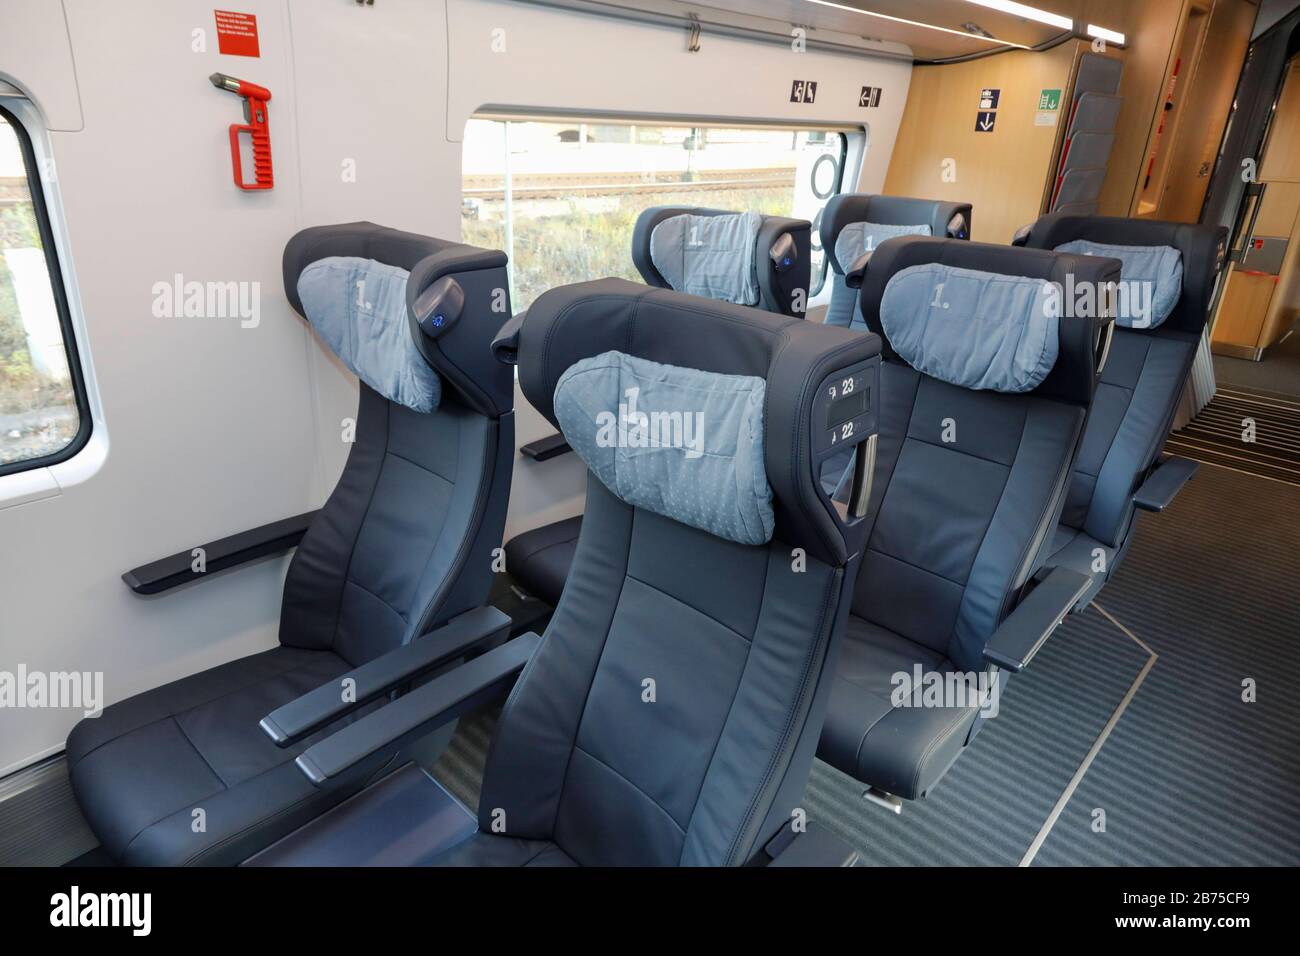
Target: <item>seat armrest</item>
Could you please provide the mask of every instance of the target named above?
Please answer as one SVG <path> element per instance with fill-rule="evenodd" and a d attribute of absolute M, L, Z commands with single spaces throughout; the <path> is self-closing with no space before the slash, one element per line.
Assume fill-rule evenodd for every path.
<path fill-rule="evenodd" d="M 1154 512 L 1160 512 L 1167 508 L 1185 483 L 1193 476 L 1198 468 L 1198 462 L 1172 455 L 1155 467 L 1148 475 L 1133 497 L 1134 506 L 1143 510 Z"/>
<path fill-rule="evenodd" d="M 766 865 L 772 867 L 852 867 L 857 865 L 860 854 L 828 829 L 809 820 L 802 831 L 795 831 L 790 822 L 765 845 L 763 851 L 769 859 Z"/>
<path fill-rule="evenodd" d="M 501 364 L 518 365 L 518 340 L 521 328 L 527 314 L 527 309 L 506 320 L 489 346 L 493 355 Z"/>
<path fill-rule="evenodd" d="M 562 434 L 556 433 L 520 447 L 520 453 L 538 462 L 546 461 L 572 451 L 570 446 Z"/>
<path fill-rule="evenodd" d="M 442 626 L 357 668 L 281 706 L 260 721 L 261 728 L 278 747 L 289 746 L 352 711 L 494 639 L 507 637 L 512 619 L 495 607 L 485 606 L 463 613 Z"/>
<path fill-rule="evenodd" d="M 194 571 L 195 549 L 183 551 L 132 569 L 122 574 L 122 580 L 137 594 L 149 595 L 159 593 L 224 570 L 296 547 L 319 512 L 316 510 L 274 522 L 202 545 L 204 571 Z"/>
<path fill-rule="evenodd" d="M 316 786 L 325 786 L 374 753 L 398 749 L 420 738 L 453 719 L 488 702 L 513 683 L 539 645 L 541 638 L 530 631 L 451 670 L 352 723 L 313 745 L 297 757 L 295 762 L 300 771 Z"/>
<path fill-rule="evenodd" d="M 1026 666 L 1046 640 L 1092 584 L 1092 578 L 1071 568 L 1055 567 L 1035 586 L 995 631 L 984 650 L 984 660 L 1013 672 L 1018 672 Z"/>
<path fill-rule="evenodd" d="M 859 256 L 846 270 L 845 275 L 846 286 L 851 289 L 860 289 L 864 281 L 868 270 L 872 252 L 868 251 Z"/>

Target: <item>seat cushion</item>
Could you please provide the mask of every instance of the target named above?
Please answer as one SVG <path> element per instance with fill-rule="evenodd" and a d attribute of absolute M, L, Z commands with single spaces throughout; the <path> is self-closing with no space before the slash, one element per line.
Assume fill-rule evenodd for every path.
<path fill-rule="evenodd" d="M 855 615 L 850 614 L 817 755 L 833 766 L 892 794 L 911 799 L 923 796 L 958 756 L 979 713 L 979 707 L 895 707 L 891 700 L 895 687 L 894 674 L 913 674 L 919 665 L 923 673 L 949 674 L 957 671 L 953 664 L 939 653 Z"/>
<path fill-rule="evenodd" d="M 1057 529 L 1051 545 L 1051 553 L 1046 563 L 1050 566 L 1065 566 L 1092 577 L 1092 584 L 1075 606 L 1076 611 L 1085 608 L 1102 588 L 1118 564 L 1131 538 L 1132 526 L 1119 547 L 1113 547 L 1100 542 L 1086 533 L 1061 523 Z"/>
<path fill-rule="evenodd" d="M 514 580 L 530 593 L 553 606 L 557 605 L 574 558 L 583 517 L 580 515 L 525 532 L 512 538 L 505 546 L 507 571 Z"/>
<path fill-rule="evenodd" d="M 225 864 L 239 862 L 352 792 L 355 786 L 318 790 L 296 768 L 292 759 L 314 742 L 354 718 L 344 719 L 293 747 L 277 748 L 259 727 L 259 720 L 273 709 L 350 670 L 345 660 L 330 652 L 284 647 L 239 659 L 110 705 L 100 717 L 82 720 L 68 737 L 67 753 L 73 789 L 87 819 L 107 852 L 123 865 Z"/>

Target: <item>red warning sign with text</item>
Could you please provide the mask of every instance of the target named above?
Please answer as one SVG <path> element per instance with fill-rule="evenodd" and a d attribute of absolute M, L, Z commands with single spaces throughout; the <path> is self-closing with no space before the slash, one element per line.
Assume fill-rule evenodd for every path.
<path fill-rule="evenodd" d="M 214 10 L 218 41 L 219 53 L 226 55 L 260 57 L 256 15 L 251 14 L 219 10 Z"/>

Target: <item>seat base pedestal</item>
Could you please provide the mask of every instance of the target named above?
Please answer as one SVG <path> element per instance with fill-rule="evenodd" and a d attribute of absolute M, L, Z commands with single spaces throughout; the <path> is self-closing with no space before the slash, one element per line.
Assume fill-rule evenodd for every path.
<path fill-rule="evenodd" d="M 244 866 L 326 866 L 345 867 L 368 866 L 421 866 L 474 834 L 478 828 L 475 817 L 423 769 L 412 762 L 247 860 Z"/>

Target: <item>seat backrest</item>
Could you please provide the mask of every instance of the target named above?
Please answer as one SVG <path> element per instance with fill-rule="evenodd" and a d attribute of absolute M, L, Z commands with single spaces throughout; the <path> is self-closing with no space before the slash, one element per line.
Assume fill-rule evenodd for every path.
<path fill-rule="evenodd" d="M 1121 546 L 1134 517 L 1133 495 L 1162 451 L 1209 314 L 1215 283 L 1225 257 L 1226 230 L 1221 227 L 1125 218 L 1051 214 L 1039 219 L 1022 239 L 1027 247 L 1109 256 L 1123 261 L 1114 336 L 1074 469 L 1061 521 L 1112 547 Z"/>
<path fill-rule="evenodd" d="M 832 197 L 822 212 L 819 225 L 820 241 L 832 271 L 832 295 L 824 323 L 860 330 L 864 328 L 857 290 L 847 287 L 845 274 L 862 254 L 873 250 L 887 239 L 908 234 L 968 240 L 970 235 L 972 204 L 914 198 L 858 193 L 848 193 Z"/>
<path fill-rule="evenodd" d="M 484 602 L 491 583 L 491 550 L 500 546 L 509 491 L 514 440 L 512 378 L 509 368 L 492 359 L 488 345 L 509 312 L 504 254 L 362 223 L 304 229 L 289 241 L 283 259 L 288 300 L 361 381 L 358 412 L 351 446 L 341 478 L 295 552 L 285 580 L 279 638 L 284 645 L 331 650 L 357 666 Z"/>
<path fill-rule="evenodd" d="M 867 327 L 883 337 L 878 448 L 866 547 L 853 604 L 854 613 L 943 655 L 963 671 L 983 670 L 983 648 L 1045 558 L 1062 504 L 1073 457 L 1094 390 L 1106 319 L 1053 310 L 1051 297 L 1068 284 L 1102 286 L 1118 277 L 1118 261 L 954 240 L 907 237 L 884 241 L 872 256 L 860 294 Z"/>
<path fill-rule="evenodd" d="M 539 647 L 504 708 L 488 758 L 478 810 L 484 831 L 554 841 L 573 859 L 587 865 L 743 864 L 789 820 L 802 795 L 824 714 L 836 638 L 847 616 L 863 521 L 842 516 L 813 479 L 842 406 L 829 407 L 830 386 L 875 395 L 879 340 L 771 313 L 609 279 L 548 291 L 533 304 L 519 332 L 520 388 L 591 466 L 582 532 L 566 588 Z M 675 416 L 698 416 L 697 444 L 638 439 Z M 859 400 L 850 419 L 863 441 L 874 431 L 872 405 Z"/>
<path fill-rule="evenodd" d="M 639 215 L 633 230 L 632 259 L 646 284 L 802 318 L 806 311 L 811 270 L 811 224 L 804 220 L 699 207 L 665 206 L 648 208 Z"/>

